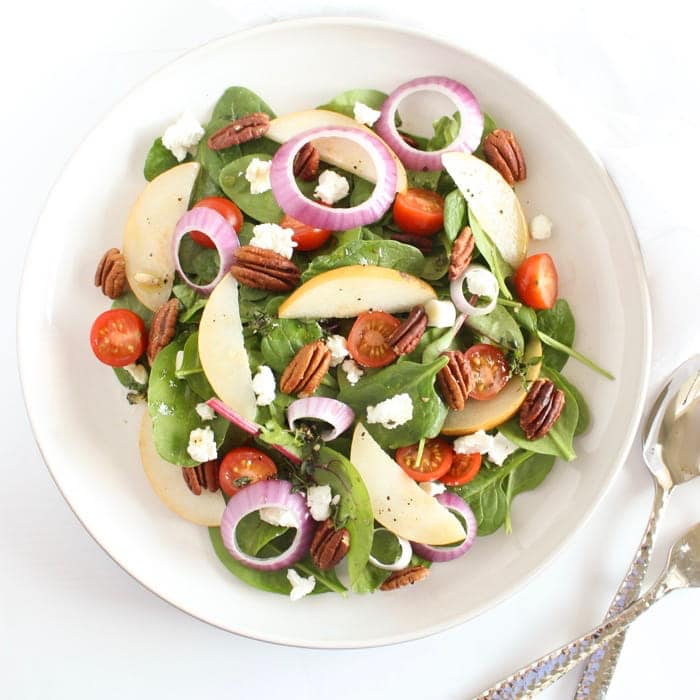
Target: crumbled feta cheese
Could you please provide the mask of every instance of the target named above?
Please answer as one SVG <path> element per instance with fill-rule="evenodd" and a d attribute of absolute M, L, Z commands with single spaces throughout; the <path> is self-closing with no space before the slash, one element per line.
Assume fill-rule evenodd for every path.
<path fill-rule="evenodd" d="M 211 428 L 207 426 L 208 427 L 195 429 L 190 432 L 189 443 L 187 449 L 188 453 L 192 459 L 200 463 L 216 459 L 217 457 L 217 448 L 214 434 Z"/>
<path fill-rule="evenodd" d="M 335 367 L 342 363 L 343 361 L 349 354 L 345 337 L 337 334 L 329 337 L 326 341 L 326 346 L 331 354 L 330 366 Z"/>
<path fill-rule="evenodd" d="M 163 145 L 173 153 L 178 162 L 182 162 L 185 158 L 190 150 L 197 145 L 204 134 L 204 130 L 198 121 L 190 112 L 186 111 L 181 116 L 176 122 L 167 127 L 162 137 Z"/>
<path fill-rule="evenodd" d="M 353 359 L 348 359 L 343 361 L 341 366 L 350 384 L 355 385 L 364 374 L 363 370 Z"/>
<path fill-rule="evenodd" d="M 445 492 L 446 488 L 445 484 L 438 482 L 431 481 L 427 482 L 423 482 L 419 483 L 419 487 L 427 493 L 428 495 L 433 496 L 439 495 Z"/>
<path fill-rule="evenodd" d="M 269 405 L 275 400 L 276 390 L 276 384 L 274 374 L 269 366 L 261 365 L 258 370 L 252 381 L 252 385 L 256 398 L 256 402 L 258 406 L 265 406 Z"/>
<path fill-rule="evenodd" d="M 182 367 L 184 359 L 184 352 L 183 350 L 179 350 L 176 354 L 175 361 L 175 371 L 179 371 Z"/>
<path fill-rule="evenodd" d="M 454 451 L 459 454 L 474 454 L 472 453 L 486 454 L 492 448 L 494 441 L 494 437 L 487 434 L 484 430 L 480 430 L 472 434 L 462 436 L 454 441 Z"/>
<path fill-rule="evenodd" d="M 518 449 L 518 446 L 513 443 L 505 436 L 501 433 L 497 432 L 493 439 L 493 443 L 491 447 L 488 451 L 488 457 L 490 461 L 499 466 L 502 466 L 507 457 Z"/>
<path fill-rule="evenodd" d="M 298 245 L 292 239 L 294 232 L 292 228 L 284 228 L 277 224 L 265 223 L 253 226 L 253 236 L 250 241 L 250 245 L 271 250 L 288 259 L 292 259 L 293 249 Z"/>
<path fill-rule="evenodd" d="M 314 196 L 322 201 L 323 203 L 331 205 L 339 201 L 348 195 L 350 189 L 348 180 L 344 177 L 331 170 L 326 170 L 320 175 L 317 186 L 314 192 Z"/>
<path fill-rule="evenodd" d="M 493 299 L 498 295 L 498 283 L 494 275 L 489 271 L 484 268 L 478 267 L 468 269 L 465 279 L 469 292 L 478 296 Z"/>
<path fill-rule="evenodd" d="M 258 158 L 253 158 L 246 169 L 245 174 L 245 178 L 250 184 L 250 190 L 251 194 L 261 194 L 271 189 L 270 176 L 271 161 L 265 161 Z"/>
<path fill-rule="evenodd" d="M 353 108 L 354 119 L 360 123 L 372 127 L 381 115 L 381 112 L 370 107 L 362 102 L 356 101 Z"/>
<path fill-rule="evenodd" d="M 406 393 L 402 393 L 389 398 L 381 402 L 374 406 L 367 406 L 367 422 L 370 424 L 378 423 L 387 429 L 393 429 L 406 423 L 412 419 L 413 415 L 413 404 L 410 396 Z"/>
<path fill-rule="evenodd" d="M 545 215 L 539 214 L 534 216 L 530 224 L 530 235 L 533 240 L 542 240 L 549 239 L 552 234 L 552 221 Z"/>
<path fill-rule="evenodd" d="M 199 403 L 194 407 L 197 413 L 203 421 L 209 421 L 215 419 L 215 413 L 213 409 L 206 403 L 202 402 L 203 403 Z"/>
<path fill-rule="evenodd" d="M 449 300 L 430 299 L 424 306 L 427 317 L 427 325 L 431 327 L 444 328 L 450 327 L 454 325 L 456 318 L 456 309 L 453 303 Z"/>
<path fill-rule="evenodd" d="M 296 517 L 287 508 L 269 507 L 261 508 L 258 512 L 261 520 L 275 526 L 297 528 L 299 527 L 299 523 Z"/>
<path fill-rule="evenodd" d="M 136 383 L 142 385 L 146 384 L 148 377 L 147 371 L 143 365 L 133 363 L 123 367 L 124 370 L 128 372 L 128 373 Z"/>
<path fill-rule="evenodd" d="M 316 581 L 314 576 L 312 575 L 306 578 L 299 575 L 295 570 L 290 568 L 287 572 L 287 578 L 292 586 L 290 593 L 290 599 L 293 601 L 297 601 L 304 597 L 313 591 Z"/>
<path fill-rule="evenodd" d="M 307 493 L 307 504 L 312 518 L 317 521 L 323 521 L 330 517 L 330 506 L 339 503 L 340 495 L 332 496 L 330 486 L 326 485 L 310 486 Z"/>

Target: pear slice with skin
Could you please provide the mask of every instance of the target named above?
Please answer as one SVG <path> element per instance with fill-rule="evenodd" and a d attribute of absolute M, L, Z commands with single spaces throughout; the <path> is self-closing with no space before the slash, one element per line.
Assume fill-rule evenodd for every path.
<path fill-rule="evenodd" d="M 463 410 L 459 411 L 449 411 L 442 430 L 443 435 L 458 436 L 474 433 L 480 430 L 489 430 L 500 425 L 509 419 L 517 412 L 524 401 L 527 394 L 521 376 L 514 376 L 498 394 L 490 399 L 482 401 L 471 399 L 467 401 Z M 534 337 L 527 345 L 524 354 L 524 362 L 542 355 L 542 347 L 540 341 Z M 529 367 L 526 374 L 526 381 L 531 382 L 538 378 L 541 370 L 541 362 Z"/>
<path fill-rule="evenodd" d="M 123 252 L 126 264 L 126 274 L 129 286 L 139 300 L 153 312 L 170 298 L 175 272 L 175 265 L 171 247 L 172 235 L 178 221 L 187 210 L 191 192 L 200 168 L 199 163 L 191 162 L 174 167 L 166 171 L 147 184 L 131 208 L 124 231 L 123 242 Z"/>
<path fill-rule="evenodd" d="M 199 525 L 210 527 L 219 526 L 226 504 L 224 498 L 220 490 L 213 493 L 205 489 L 198 497 L 192 493 L 186 484 L 182 474 L 181 468 L 162 459 L 156 450 L 153 440 L 151 416 L 145 411 L 142 421 L 139 438 L 140 454 L 145 473 L 155 493 L 168 508 L 184 519 Z"/>
<path fill-rule="evenodd" d="M 271 121 L 265 136 L 271 140 L 281 144 L 301 133 L 313 129 L 327 127 L 345 127 L 363 130 L 373 134 L 376 138 L 383 142 L 381 138 L 366 126 L 345 115 L 328 110 L 314 109 L 285 114 Z M 364 149 L 355 143 L 343 138 L 324 138 L 312 142 L 318 150 L 322 161 L 355 174 L 371 182 L 376 183 L 376 173 L 373 165 Z M 404 166 L 391 149 L 387 147 L 397 166 L 397 179 L 396 192 L 404 192 L 407 187 L 407 178 Z"/>
<path fill-rule="evenodd" d="M 279 318 L 352 318 L 371 309 L 395 313 L 408 312 L 414 306 L 436 298 L 436 293 L 430 285 L 413 275 L 388 268 L 371 265 L 352 265 L 324 272 L 309 280 L 291 294 L 279 307 L 278 314 Z"/>
<path fill-rule="evenodd" d="M 434 545 L 450 544 L 464 539 L 465 531 L 457 518 L 434 498 L 420 488 L 393 459 L 386 454 L 362 424 L 358 422 L 353 435 L 350 456 L 350 460 L 362 477 L 370 497 L 374 518 L 393 533 L 410 541 Z"/>
<path fill-rule="evenodd" d="M 465 199 L 471 212 L 496 246 L 504 259 L 516 269 L 526 257 L 528 242 L 528 225 L 519 201 L 514 191 L 497 171 L 485 162 L 475 156 L 460 152 L 450 152 L 442 156 L 443 165 L 452 178 Z"/>

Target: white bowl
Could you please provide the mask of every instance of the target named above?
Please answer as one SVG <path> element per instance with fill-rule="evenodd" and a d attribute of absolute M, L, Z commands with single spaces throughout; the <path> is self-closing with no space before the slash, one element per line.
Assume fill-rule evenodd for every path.
<path fill-rule="evenodd" d="M 631 445 L 645 394 L 650 355 L 650 316 L 647 289 L 639 246 L 623 204 L 604 167 L 548 105 L 506 73 L 461 48 L 417 33 L 366 20 L 313 19 L 275 24 L 218 40 L 185 55 L 135 88 L 82 143 L 54 187 L 34 235 L 26 263 L 18 314 L 19 360 L 25 396 L 36 439 L 59 489 L 82 523 L 111 557 L 144 585 L 185 612 L 238 634 L 285 644 L 321 647 L 362 647 L 414 639 L 468 620 L 513 593 L 560 550 L 594 510 Z M 528 160 L 528 180 L 517 188 L 528 217 L 544 211 L 555 223 L 553 238 L 545 244 L 559 266 L 561 294 L 572 302 L 578 325 L 576 346 L 617 375 L 612 383 L 571 360 L 564 372 L 584 390 L 594 416 L 591 430 L 576 442 L 579 458 L 572 464 L 559 463 L 541 487 L 515 499 L 512 533 L 480 538 L 469 555 L 450 564 L 435 566 L 425 583 L 390 594 L 309 597 L 294 605 L 285 597 L 259 592 L 234 579 L 213 554 L 206 530 L 189 524 L 167 510 L 152 492 L 142 470 L 137 449 L 137 429 L 142 409 L 129 406 L 110 371 L 95 361 L 87 341 L 92 321 L 108 304 L 91 285 L 96 262 L 107 247 L 119 246 L 128 208 L 143 186 L 142 163 L 151 141 L 187 107 L 204 118 L 223 89 L 237 83 L 255 90 L 279 113 L 322 104 L 338 92 L 355 87 L 373 87 L 389 91 L 408 78 L 443 73 L 467 84 L 497 121 L 517 134 Z"/>

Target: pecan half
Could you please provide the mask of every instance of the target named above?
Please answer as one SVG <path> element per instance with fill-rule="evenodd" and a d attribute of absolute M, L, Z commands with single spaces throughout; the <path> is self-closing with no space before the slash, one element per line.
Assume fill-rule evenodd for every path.
<path fill-rule="evenodd" d="M 519 144 L 512 132 L 504 129 L 496 129 L 487 136 L 484 142 L 483 150 L 486 161 L 502 175 L 509 185 L 513 186 L 515 182 L 524 180 L 526 176 L 526 166 L 523 154 Z"/>
<path fill-rule="evenodd" d="M 426 567 L 421 565 L 415 565 L 399 571 L 394 572 L 380 585 L 380 590 L 385 591 L 391 591 L 407 585 L 412 585 L 422 580 L 428 576 L 430 570 Z"/>
<path fill-rule="evenodd" d="M 300 281 L 300 272 L 297 266 L 290 260 L 272 250 L 246 245 L 238 249 L 235 261 L 230 271 L 238 282 L 247 286 L 268 291 L 283 292 L 291 291 Z"/>
<path fill-rule="evenodd" d="M 117 248 L 111 248 L 105 252 L 98 264 L 94 278 L 94 285 L 101 288 L 103 293 L 108 297 L 112 299 L 117 299 L 123 293 L 126 283 L 125 258 Z"/>
<path fill-rule="evenodd" d="M 265 113 L 259 112 L 254 112 L 238 119 L 226 125 L 209 136 L 207 143 L 210 149 L 216 151 L 247 142 L 261 137 L 268 131 L 270 120 L 269 116 Z"/>
<path fill-rule="evenodd" d="M 413 307 L 408 316 L 391 334 L 387 339 L 387 343 L 394 351 L 398 355 L 404 355 L 410 353 L 415 349 L 424 333 L 427 326 L 427 313 L 422 305 L 417 305 Z"/>
<path fill-rule="evenodd" d="M 557 388 L 550 379 L 540 378 L 533 383 L 520 410 L 520 425 L 529 440 L 535 440 L 546 435 L 560 416 L 565 404 L 565 396 L 563 391 Z"/>
<path fill-rule="evenodd" d="M 147 357 L 150 365 L 152 365 L 158 353 L 169 344 L 175 334 L 177 319 L 179 311 L 179 302 L 176 298 L 172 298 L 159 307 L 153 316 L 149 330 L 147 346 Z"/>
<path fill-rule="evenodd" d="M 310 181 L 315 179 L 318 175 L 320 162 L 320 155 L 318 149 L 312 143 L 308 142 L 298 151 L 293 162 L 293 172 L 295 176 L 305 181 Z"/>
<path fill-rule="evenodd" d="M 349 550 L 350 542 L 350 536 L 349 531 L 345 528 L 336 529 L 331 518 L 320 523 L 312 539 L 310 546 L 310 555 L 315 565 L 322 570 L 327 570 L 338 564 L 345 556 Z"/>
<path fill-rule="evenodd" d="M 449 408 L 456 411 L 462 410 L 473 388 L 474 381 L 471 373 L 471 369 L 468 361 L 463 353 L 458 351 L 449 351 L 442 353 L 449 358 L 448 364 L 439 371 L 437 377 L 438 386 L 443 397 Z"/>
<path fill-rule="evenodd" d="M 424 254 L 429 254 L 433 248 L 433 242 L 432 237 L 417 236 L 409 234 L 403 234 L 393 233 L 390 239 L 410 245 L 411 245 L 419 250 Z"/>
<path fill-rule="evenodd" d="M 331 353 L 323 341 L 317 340 L 303 346 L 287 366 L 280 379 L 279 386 L 282 392 L 288 394 L 296 394 L 302 397 L 309 396 L 314 393 L 325 376 L 330 366 Z"/>
<path fill-rule="evenodd" d="M 218 477 L 219 465 L 218 461 L 212 460 L 203 463 L 194 467 L 183 467 L 182 470 L 183 477 L 190 491 L 195 495 L 200 496 L 204 490 L 212 492 L 218 491 L 220 486 Z"/>
<path fill-rule="evenodd" d="M 460 233 L 454 242 L 451 253 L 448 271 L 448 279 L 452 281 L 458 278 L 470 266 L 475 244 L 475 240 L 470 228 L 467 225 Z"/>

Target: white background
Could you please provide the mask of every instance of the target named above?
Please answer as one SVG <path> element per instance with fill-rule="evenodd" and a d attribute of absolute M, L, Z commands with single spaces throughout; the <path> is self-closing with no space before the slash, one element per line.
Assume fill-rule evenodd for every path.
<path fill-rule="evenodd" d="M 647 12 L 640 3 L 402 2 L 400 9 L 381 9 L 376 2 L 329 2 L 137 1 L 106 2 L 66 0 L 59 3 L 18 2 L 5 17 L 0 53 L 2 101 L 0 132 L 6 156 L 2 172 L 3 252 L 2 297 L 8 318 L 13 315 L 24 252 L 44 199 L 66 160 L 87 132 L 130 87 L 173 58 L 209 39 L 257 24 L 300 15 L 364 15 L 420 27 L 463 43 L 521 78 L 558 108 L 602 157 L 625 197 L 642 243 L 648 269 L 654 316 L 654 354 L 650 387 L 654 393 L 674 365 L 700 349 L 698 312 L 700 233 L 697 227 L 700 107 L 696 72 L 700 57 L 695 21 L 685 13 L 688 3 L 668 1 Z M 300 698 L 467 698 L 539 655 L 598 623 L 641 535 L 651 501 L 651 483 L 636 448 L 593 517 L 558 558 L 519 594 L 476 620 L 432 638 L 388 648 L 328 652 L 283 648 L 235 637 L 186 616 L 147 591 L 122 571 L 83 530 L 54 486 L 34 444 L 21 400 L 12 330 L 0 348 L 5 380 L 0 449 L 0 698 L 48 698 L 271 697 Z M 675 593 L 633 625 L 609 697 L 614 699 L 700 697 L 695 626 L 700 624 L 700 593 Z M 651 573 L 658 572 L 669 544 L 699 517 L 700 482 L 675 492 Z M 541 696 L 550 699 L 571 697 L 577 679 L 572 675 Z"/>

